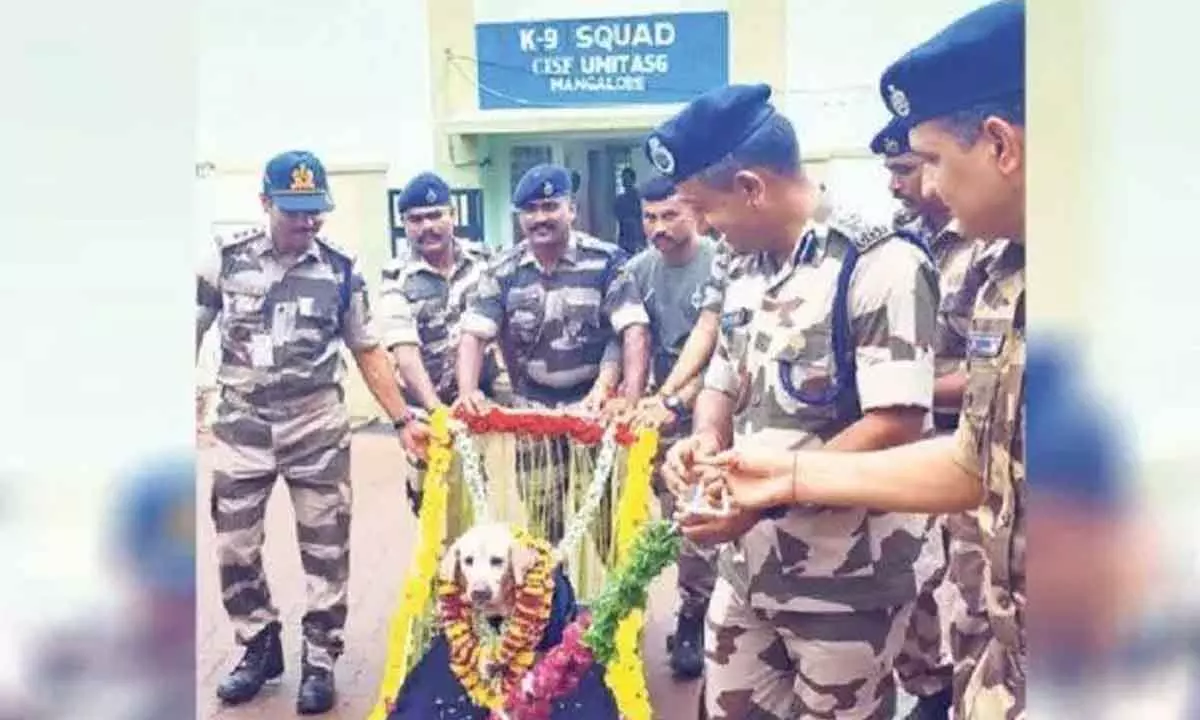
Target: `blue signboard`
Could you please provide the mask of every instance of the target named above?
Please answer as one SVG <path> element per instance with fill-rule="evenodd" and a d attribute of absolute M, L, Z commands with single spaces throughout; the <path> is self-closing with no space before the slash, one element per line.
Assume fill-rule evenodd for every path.
<path fill-rule="evenodd" d="M 457 237 L 478 242 L 484 242 L 483 192 L 478 189 L 466 189 L 456 188 L 451 190 L 450 201 L 455 210 L 456 224 L 454 232 Z M 399 205 L 403 189 L 390 189 L 388 193 L 389 199 L 389 221 L 391 229 L 391 248 L 393 258 L 398 256 L 405 241 L 405 232 Z"/>
<path fill-rule="evenodd" d="M 708 89 L 728 83 L 729 69 L 728 13 L 722 11 L 609 18 L 476 24 L 477 73 L 480 109 L 490 109 L 672 103 L 685 102 Z"/>

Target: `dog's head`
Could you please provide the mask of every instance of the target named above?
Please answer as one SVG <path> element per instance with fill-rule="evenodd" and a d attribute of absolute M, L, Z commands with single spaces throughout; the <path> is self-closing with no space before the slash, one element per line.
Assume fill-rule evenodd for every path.
<path fill-rule="evenodd" d="M 448 581 L 455 580 L 463 589 L 467 599 L 476 610 L 490 616 L 507 616 L 512 608 L 514 587 L 523 583 L 526 574 L 537 560 L 536 550 L 516 541 L 509 525 L 496 523 L 472 527 L 457 539 L 447 551 L 441 563 L 440 572 L 442 579 Z"/>

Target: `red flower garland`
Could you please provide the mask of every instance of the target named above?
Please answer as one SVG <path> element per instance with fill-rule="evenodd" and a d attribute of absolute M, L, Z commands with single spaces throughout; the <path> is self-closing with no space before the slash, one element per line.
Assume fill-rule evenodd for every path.
<path fill-rule="evenodd" d="M 505 408 L 493 407 L 478 415 L 470 415 L 460 410 L 454 416 L 463 422 L 473 434 L 485 434 L 489 433 L 525 435 L 542 438 L 568 436 L 580 444 L 597 445 L 602 441 L 606 426 L 599 418 L 555 411 L 533 410 L 514 410 Z M 626 424 L 617 425 L 616 441 L 627 448 L 636 442 L 636 433 Z"/>
<path fill-rule="evenodd" d="M 554 701 L 572 694 L 594 662 L 594 655 L 582 639 L 590 624 L 590 617 L 584 612 L 565 629 L 561 643 L 552 649 L 536 664 L 523 681 L 515 684 L 511 689 L 505 706 L 510 716 L 520 720 L 549 720 L 552 713 Z"/>

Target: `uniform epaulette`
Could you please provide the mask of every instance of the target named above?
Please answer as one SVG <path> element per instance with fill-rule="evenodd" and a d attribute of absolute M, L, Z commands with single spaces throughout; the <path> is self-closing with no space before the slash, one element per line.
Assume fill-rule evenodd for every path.
<path fill-rule="evenodd" d="M 323 237 L 318 237 L 315 241 L 322 247 L 331 253 L 341 256 L 345 260 L 353 263 L 356 259 L 354 254 L 340 245 L 334 243 L 327 238 Z"/>
<path fill-rule="evenodd" d="M 224 251 L 243 244 L 250 241 L 264 237 L 267 230 L 263 227 L 255 227 L 247 229 L 240 230 L 231 234 L 223 235 L 218 235 L 214 238 L 214 242 L 220 250 Z"/>
<path fill-rule="evenodd" d="M 583 249 L 601 252 L 607 255 L 614 255 L 621 250 L 620 246 L 614 243 L 604 241 L 587 233 L 577 231 L 574 233 L 577 240 L 578 246 Z"/>
<path fill-rule="evenodd" d="M 836 213 L 829 221 L 831 233 L 841 236 L 855 247 L 860 254 L 865 252 L 880 244 L 884 240 L 896 234 L 896 230 L 885 224 L 871 223 L 858 214 L 850 213 Z"/>

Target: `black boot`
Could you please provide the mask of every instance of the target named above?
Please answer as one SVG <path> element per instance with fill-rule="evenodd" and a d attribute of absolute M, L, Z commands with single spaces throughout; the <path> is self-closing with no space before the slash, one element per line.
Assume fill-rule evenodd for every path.
<path fill-rule="evenodd" d="M 281 625 L 277 622 L 273 622 L 257 634 L 246 646 L 242 659 L 217 688 L 217 696 L 227 704 L 234 705 L 246 702 L 254 698 L 266 682 L 280 678 L 284 671 L 283 656 L 280 638 Z"/>
<path fill-rule="evenodd" d="M 918 702 L 911 712 L 906 716 L 905 720 L 949 720 L 952 701 L 952 690 L 948 688 L 931 695 L 918 697 Z"/>
<path fill-rule="evenodd" d="M 681 612 L 678 617 L 676 632 L 667 638 L 667 648 L 670 654 L 669 662 L 675 679 L 690 680 L 698 678 L 702 675 L 704 667 L 704 613 L 685 613 Z"/>
<path fill-rule="evenodd" d="M 328 712 L 335 705 L 336 693 L 332 671 L 321 668 L 314 667 L 305 662 L 302 669 L 302 676 L 296 704 L 297 713 L 301 715 L 310 715 Z"/>

